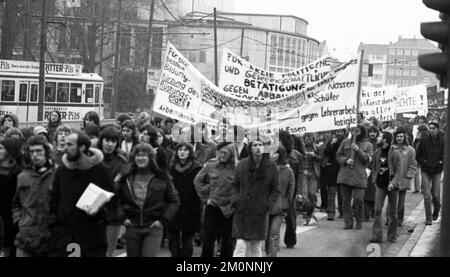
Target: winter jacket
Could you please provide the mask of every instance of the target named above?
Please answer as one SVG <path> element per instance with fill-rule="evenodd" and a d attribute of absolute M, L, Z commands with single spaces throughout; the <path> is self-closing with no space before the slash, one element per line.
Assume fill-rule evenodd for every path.
<path fill-rule="evenodd" d="M 51 197 L 50 211 L 56 218 L 56 225 L 62 227 L 62 231 L 71 236 L 71 241 L 80 245 L 81 249 L 81 255 L 85 256 L 88 252 L 107 248 L 106 233 L 106 217 L 109 210 L 113 210 L 114 202 L 112 201 L 104 206 L 95 216 L 90 216 L 82 210 L 77 208 L 76 204 L 90 183 L 92 183 L 109 192 L 113 192 L 112 185 L 113 181 L 107 168 L 102 164 L 103 160 L 103 155 L 101 151 L 95 148 L 91 148 L 88 155 L 82 154 L 80 158 L 77 162 L 69 162 L 65 154 L 62 159 L 64 165 L 56 170 Z"/>
<path fill-rule="evenodd" d="M 12 209 L 13 215 L 13 220 L 14 224 L 18 224 L 19 231 L 16 237 L 15 242 L 16 247 L 34 255 L 40 256 L 45 255 L 49 245 L 47 244 L 51 234 L 49 230 L 50 200 L 50 193 L 52 189 L 55 174 L 56 170 L 52 168 L 41 174 L 37 173 L 34 169 L 25 169 L 18 177 L 17 191 Z"/>
<path fill-rule="evenodd" d="M 103 164 L 107 169 L 113 181 L 112 186 L 115 194 L 114 198 L 118 198 L 117 197 L 119 190 L 119 181 L 121 177 L 126 175 L 128 172 L 130 167 L 126 157 L 122 154 L 118 154 L 106 155 L 105 153 Z M 122 222 L 119 216 L 118 206 L 116 204 L 116 210 L 114 211 L 111 210 L 108 214 L 107 220 L 109 225 L 121 225 Z M 118 179 L 117 178 L 120 174 L 120 178 Z"/>
<path fill-rule="evenodd" d="M 345 139 L 340 146 L 336 154 L 336 160 L 340 163 L 340 168 L 338 176 L 337 183 L 341 184 L 345 184 L 349 186 L 353 186 L 359 188 L 367 188 L 367 181 L 368 177 L 366 171 L 373 154 L 372 144 L 365 140 L 356 143 L 360 150 L 355 152 L 354 161 L 354 166 L 352 167 L 346 164 L 346 161 L 351 158 L 352 148 L 351 149 L 352 139 Z"/>
<path fill-rule="evenodd" d="M 395 144 L 391 148 L 391 150 L 395 150 L 399 152 L 401 160 L 401 175 L 396 178 L 393 181 L 394 184 L 398 184 L 399 190 L 403 191 L 411 189 L 411 182 L 415 175 L 417 168 L 416 155 L 415 151 L 413 147 L 408 145 L 400 147 Z"/>
<path fill-rule="evenodd" d="M 295 195 L 297 195 L 301 193 L 301 188 L 303 181 L 303 172 L 305 167 L 304 160 L 304 156 L 299 152 L 295 150 L 292 150 L 289 155 L 288 160 L 288 162 L 291 168 L 294 172 L 295 180 Z"/>
<path fill-rule="evenodd" d="M 179 206 L 179 199 L 178 194 L 171 181 L 164 180 L 154 175 L 149 181 L 143 207 L 142 208 L 136 203 L 135 192 L 133 185 L 133 180 L 135 175 L 128 175 L 121 178 L 118 198 L 119 208 L 122 221 L 128 219 L 134 227 L 149 227 L 154 221 L 159 221 L 166 226 L 176 212 Z"/>
<path fill-rule="evenodd" d="M 444 151 L 444 132 L 440 131 L 435 139 L 430 135 L 425 136 L 420 142 L 417 147 L 416 158 L 420 166 L 422 171 L 432 175 L 441 173 L 443 171 Z"/>
<path fill-rule="evenodd" d="M 0 237 L 0 247 L 12 247 L 14 243 L 14 237 L 15 237 L 11 211 L 12 207 L 12 203 L 15 193 L 17 185 L 17 177 L 21 170 L 14 164 L 10 164 L 9 166 L 4 167 L 0 167 L 0 223 L 2 222 L 3 227 L 2 234 L 3 238 Z"/>
<path fill-rule="evenodd" d="M 336 186 L 337 184 L 337 177 L 339 172 L 340 166 L 336 159 L 336 154 L 342 142 L 342 140 L 337 140 L 337 142 L 333 144 L 332 145 L 332 141 L 330 141 L 326 144 L 324 152 L 324 156 L 326 161 L 326 163 L 321 173 L 325 176 L 324 180 L 326 181 L 328 187 L 329 186 Z"/>
<path fill-rule="evenodd" d="M 232 202 L 235 208 L 235 213 L 233 217 L 232 237 L 239 239 L 260 241 L 267 239 L 269 213 L 274 209 L 274 206 L 280 196 L 280 183 L 278 170 L 275 164 L 265 157 L 257 169 L 252 156 L 240 162 L 236 169 L 233 184 L 235 193 Z"/>
<path fill-rule="evenodd" d="M 180 201 L 180 206 L 169 224 L 169 230 L 181 230 L 187 232 L 194 233 L 200 231 L 201 223 L 202 205 L 194 186 L 194 179 L 202 167 L 199 161 L 194 161 L 190 167 L 184 172 L 179 172 L 173 167 L 171 171 L 175 188 L 178 192 Z"/>
<path fill-rule="evenodd" d="M 389 178 L 390 182 L 394 185 L 395 188 L 399 189 L 399 184 L 398 182 L 401 178 L 402 168 L 401 159 L 399 151 L 391 147 L 388 153 L 388 158 Z M 382 148 L 378 148 L 374 154 L 373 162 L 372 183 L 377 185 L 377 180 L 381 166 L 380 164 L 380 160 L 382 152 Z M 387 187 L 382 187 L 383 189 L 387 189 Z"/>
<path fill-rule="evenodd" d="M 293 199 L 294 195 L 295 183 L 294 171 L 290 168 L 289 164 L 282 166 L 277 166 L 279 173 L 279 178 L 280 188 L 281 192 L 279 198 L 278 196 L 277 201 L 274 206 L 270 212 L 271 215 L 287 215 L 287 210 L 289 206 L 289 202 Z"/>
<path fill-rule="evenodd" d="M 319 149 L 319 147 L 315 144 L 313 144 L 313 150 L 314 156 L 310 158 L 314 161 L 313 162 L 314 174 L 317 180 L 319 180 L 321 172 L 321 169 L 320 164 L 323 159 L 323 154 Z M 305 159 L 305 166 L 306 168 L 306 163 L 308 158 L 305 154 L 304 161 Z"/>
<path fill-rule="evenodd" d="M 199 172 L 194 179 L 195 188 L 202 203 L 206 203 L 210 198 L 212 204 L 220 208 L 224 216 L 228 217 L 232 216 L 234 210 L 232 206 L 231 199 L 234 192 L 232 184 L 235 171 L 235 149 L 234 144 L 230 144 L 222 148 L 231 152 L 231 156 L 227 163 L 223 163 L 219 162 L 218 157 L 207 162 Z"/>

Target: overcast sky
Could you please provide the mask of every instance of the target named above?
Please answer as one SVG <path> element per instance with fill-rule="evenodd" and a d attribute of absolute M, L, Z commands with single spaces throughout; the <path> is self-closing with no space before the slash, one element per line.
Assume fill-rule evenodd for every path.
<path fill-rule="evenodd" d="M 395 43 L 400 35 L 404 38 L 422 37 L 420 33 L 420 22 L 439 21 L 439 13 L 426 7 L 421 0 L 235 0 L 235 12 L 262 13 L 281 14 L 298 16 L 308 21 L 308 35 L 320 41 L 326 40 L 330 52 L 341 58 L 346 58 L 355 53 L 360 42 L 387 44 L 391 41 Z"/>

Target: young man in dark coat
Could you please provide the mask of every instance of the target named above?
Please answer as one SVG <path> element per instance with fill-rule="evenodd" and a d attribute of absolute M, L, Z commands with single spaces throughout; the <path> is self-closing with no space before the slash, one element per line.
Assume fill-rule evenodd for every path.
<path fill-rule="evenodd" d="M 245 159 L 237 166 L 233 182 L 233 186 L 236 191 L 233 201 L 235 209 L 235 214 L 233 218 L 233 237 L 237 239 L 236 246 L 233 257 L 262 257 L 262 245 L 267 237 L 269 213 L 273 208 L 281 194 L 278 170 L 276 164 L 271 161 L 269 155 L 264 153 L 264 143 L 260 140 L 248 143 L 251 150 L 251 156 Z"/>
<path fill-rule="evenodd" d="M 106 205 L 95 214 L 86 212 L 76 207 L 76 204 L 90 183 L 92 183 L 106 191 L 113 192 L 112 184 L 113 180 L 106 167 L 102 164 L 103 160 L 103 155 L 101 151 L 94 148 L 90 148 L 91 143 L 88 137 L 84 133 L 76 132 L 69 135 L 66 142 L 66 153 L 62 159 L 63 165 L 57 169 L 53 185 L 53 189 L 51 199 L 51 212 L 56 218 L 56 225 L 62 229 L 70 243 L 75 243 L 79 245 L 82 257 L 105 257 L 107 248 L 106 229 L 106 217 L 108 208 L 111 208 L 112 202 Z M 62 247 L 68 247 L 63 242 L 59 242 Z"/>
<path fill-rule="evenodd" d="M 55 171 L 54 167 L 51 161 L 51 148 L 42 136 L 33 136 L 28 141 L 25 150 L 26 156 L 30 163 L 26 169 L 18 176 L 18 181 L 17 190 L 12 209 L 14 224 L 18 226 L 18 233 L 15 240 L 15 244 L 17 247 L 17 257 L 41 257 L 48 254 L 49 247 L 48 242 L 50 238 L 51 234 L 48 227 L 49 221 L 50 192 L 52 188 Z"/>
<path fill-rule="evenodd" d="M 435 122 L 430 122 L 428 126 L 429 128 L 429 135 L 423 138 L 417 147 L 416 158 L 418 163 L 420 164 L 422 176 L 422 192 L 424 199 L 426 218 L 426 225 L 431 225 L 433 220 L 438 220 L 441 205 L 440 200 L 440 188 L 441 176 L 443 171 L 444 151 L 444 132 L 439 129 L 439 124 Z M 433 214 L 431 211 L 431 199 L 434 207 Z"/>

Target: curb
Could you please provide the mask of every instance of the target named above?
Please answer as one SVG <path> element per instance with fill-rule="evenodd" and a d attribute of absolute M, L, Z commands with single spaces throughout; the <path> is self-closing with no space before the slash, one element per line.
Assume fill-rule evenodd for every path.
<path fill-rule="evenodd" d="M 425 226 L 424 231 L 420 237 L 416 245 L 412 251 L 409 257 L 430 257 L 433 251 L 434 244 L 433 242 L 439 237 L 441 224 L 440 225 L 441 219 L 440 217 L 438 220 L 433 222 L 434 223 L 430 226 Z"/>
<path fill-rule="evenodd" d="M 405 226 L 409 226 L 409 228 L 414 228 L 413 232 L 407 241 L 403 246 L 400 251 L 395 257 L 409 257 L 411 253 L 416 245 L 425 229 L 425 225 L 423 221 L 420 223 L 416 223 L 420 221 L 424 214 L 424 201 L 422 200 L 417 206 L 416 208 L 408 218 L 405 223 Z"/>
<path fill-rule="evenodd" d="M 415 227 L 413 232 L 396 257 L 429 257 L 433 251 L 434 244 L 433 242 L 438 238 L 440 231 L 440 226 L 441 218 L 440 216 L 436 222 L 435 220 L 431 226 L 425 225 L 424 210 L 423 200 L 422 200 L 412 215 L 416 215 L 415 218 L 408 218 L 408 221 L 413 224 L 410 225 L 412 228 L 414 223 L 419 222 Z"/>

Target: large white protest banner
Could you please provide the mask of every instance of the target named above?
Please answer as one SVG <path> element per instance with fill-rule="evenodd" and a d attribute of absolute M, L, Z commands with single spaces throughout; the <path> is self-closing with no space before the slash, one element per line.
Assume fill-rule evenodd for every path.
<path fill-rule="evenodd" d="M 281 99 L 256 101 L 256 100 L 241 99 L 223 91 L 201 74 L 172 44 L 168 43 L 160 80 L 154 103 L 153 111 L 189 123 L 195 123 L 200 121 L 209 122 L 216 120 L 222 116 L 228 118 L 232 124 L 241 125 L 246 128 L 258 128 L 272 133 L 280 128 L 293 133 L 313 132 L 351 127 L 356 125 L 356 103 L 360 60 L 357 58 L 343 64 L 319 82 L 291 95 Z"/>
<path fill-rule="evenodd" d="M 377 88 L 363 87 L 361 92 L 360 103 L 360 112 L 367 118 L 375 117 L 381 122 L 386 121 L 395 120 L 396 114 L 396 100 L 397 87 L 387 87 Z"/>
<path fill-rule="evenodd" d="M 396 113 L 417 113 L 418 115 L 422 115 L 426 116 L 428 112 L 428 97 L 427 90 L 426 86 L 422 84 L 422 85 L 413 86 L 409 87 L 401 87 L 397 88 L 396 95 Z"/>
<path fill-rule="evenodd" d="M 220 69 L 220 75 L 219 86 L 224 92 L 242 99 L 261 101 L 279 99 L 303 91 L 308 88 L 315 86 L 331 73 L 331 61 L 330 57 L 323 57 L 305 66 L 292 71 L 283 73 L 267 71 L 252 64 L 225 48 L 223 51 L 222 61 Z"/>

